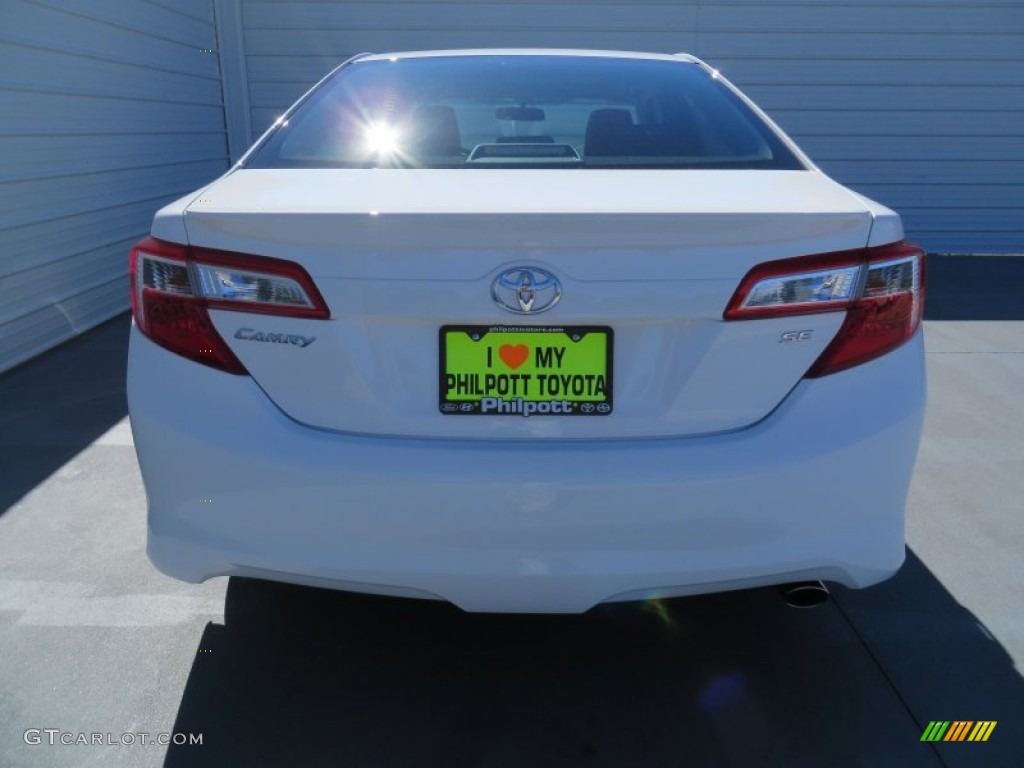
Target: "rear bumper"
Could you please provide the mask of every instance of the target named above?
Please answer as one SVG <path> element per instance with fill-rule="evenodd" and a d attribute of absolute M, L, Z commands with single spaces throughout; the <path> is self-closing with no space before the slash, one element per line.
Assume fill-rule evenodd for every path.
<path fill-rule="evenodd" d="M 187 582 L 234 574 L 377 593 L 441 598 L 477 611 L 580 612 L 602 601 L 708 592 L 816 577 L 862 588 L 893 575 L 904 558 L 904 504 L 921 430 L 925 395 L 922 335 L 881 359 L 826 378 L 802 381 L 776 411 L 757 425 L 734 433 L 695 438 L 606 441 L 483 441 L 380 438 L 318 431 L 284 417 L 250 378 L 223 374 L 175 357 L 132 330 L 128 406 L 149 503 L 149 557 L 161 571 Z"/>

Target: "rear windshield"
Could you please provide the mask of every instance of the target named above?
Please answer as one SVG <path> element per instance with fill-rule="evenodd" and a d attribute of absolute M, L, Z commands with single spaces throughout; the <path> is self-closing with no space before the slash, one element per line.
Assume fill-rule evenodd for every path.
<path fill-rule="evenodd" d="M 601 57 L 497 55 L 405 58 L 354 62 L 342 68 L 307 99 L 280 125 L 245 164 L 253 168 L 362 168 L 385 167 L 440 168 L 532 167 L 804 169 L 802 163 L 743 101 L 702 67 L 688 62 Z"/>

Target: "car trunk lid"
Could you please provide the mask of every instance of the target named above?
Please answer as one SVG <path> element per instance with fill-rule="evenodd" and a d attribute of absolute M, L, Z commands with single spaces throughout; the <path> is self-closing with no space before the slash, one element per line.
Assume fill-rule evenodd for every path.
<path fill-rule="evenodd" d="M 208 188 L 186 209 L 187 234 L 192 245 L 292 260 L 308 270 L 331 310 L 330 320 L 276 317 L 221 310 L 210 311 L 217 329 L 269 397 L 293 419 L 320 428 L 379 435 L 458 438 L 628 438 L 697 435 L 745 428 L 768 415 L 797 383 L 838 330 L 842 312 L 724 323 L 721 313 L 746 271 L 762 261 L 865 247 L 872 216 L 854 195 L 816 171 L 518 170 L 317 170 L 236 170 Z M 550 415 L 475 416 L 442 410 L 439 330 L 443 327 L 610 328 L 613 340 L 609 386 L 614 396 L 608 413 L 592 410 L 590 418 Z M 519 269 L 536 270 L 559 279 L 563 298 L 547 312 L 517 315 L 499 306 L 491 292 L 497 276 Z M 800 343 L 779 344 L 782 333 L 801 332 Z M 495 357 L 493 367 L 510 375 L 514 369 Z"/>

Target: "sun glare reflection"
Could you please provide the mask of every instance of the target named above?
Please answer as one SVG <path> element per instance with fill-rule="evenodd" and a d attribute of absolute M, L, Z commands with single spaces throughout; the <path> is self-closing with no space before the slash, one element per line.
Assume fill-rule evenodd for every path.
<path fill-rule="evenodd" d="M 645 600 L 643 604 L 645 609 L 655 614 L 665 627 L 674 627 L 674 621 L 670 612 L 664 601 L 660 598 L 652 597 Z"/>
<path fill-rule="evenodd" d="M 364 138 L 367 148 L 371 151 L 380 154 L 394 154 L 399 148 L 397 131 L 391 126 L 381 123 L 375 123 L 366 126 Z"/>
<path fill-rule="evenodd" d="M 700 694 L 698 700 L 698 706 L 705 712 L 717 711 L 728 707 L 745 696 L 747 687 L 747 677 L 742 672 L 736 671 L 712 679 Z"/>

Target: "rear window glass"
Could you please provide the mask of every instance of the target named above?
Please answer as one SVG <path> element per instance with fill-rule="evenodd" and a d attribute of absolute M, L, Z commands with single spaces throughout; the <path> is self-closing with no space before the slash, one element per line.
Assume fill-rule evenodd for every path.
<path fill-rule="evenodd" d="M 535 167 L 804 169 L 803 165 L 772 131 L 741 99 L 703 68 L 688 62 L 600 57 L 491 55 L 485 56 L 416 57 L 354 62 L 340 69 L 282 122 L 246 163 L 251 168 L 350 168 L 401 167 L 424 168 Z"/>

